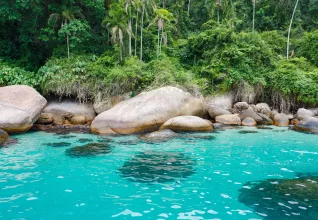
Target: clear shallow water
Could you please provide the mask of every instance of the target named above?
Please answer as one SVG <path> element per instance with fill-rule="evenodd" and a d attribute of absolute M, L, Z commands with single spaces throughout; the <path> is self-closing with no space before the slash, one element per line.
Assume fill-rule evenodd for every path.
<path fill-rule="evenodd" d="M 318 171 L 318 135 L 299 133 L 283 128 L 273 127 L 273 130 L 264 130 L 252 128 L 235 129 L 206 134 L 194 134 L 194 136 L 204 135 L 204 138 L 189 136 L 155 144 L 140 141 L 137 136 L 113 137 L 112 140 L 88 134 L 80 134 L 60 135 L 40 132 L 18 135 L 19 143 L 8 148 L 0 148 L 0 219 L 128 219 L 132 218 L 147 219 L 318 219 L 318 204 L 317 183 L 313 182 L 308 195 L 308 185 L 298 182 L 290 182 L 301 191 L 300 195 L 293 195 L 297 190 L 287 185 L 282 191 L 275 186 L 286 186 L 281 180 L 304 177 L 304 181 L 315 181 L 315 175 Z M 95 142 L 102 143 L 106 141 L 108 145 L 99 145 L 93 149 L 97 155 L 86 155 L 93 152 L 88 149 L 81 151 L 73 147 L 86 145 L 78 141 L 90 143 Z M 250 131 L 259 133 L 246 133 L 241 131 Z M 211 135 L 215 138 L 205 138 Z"/>

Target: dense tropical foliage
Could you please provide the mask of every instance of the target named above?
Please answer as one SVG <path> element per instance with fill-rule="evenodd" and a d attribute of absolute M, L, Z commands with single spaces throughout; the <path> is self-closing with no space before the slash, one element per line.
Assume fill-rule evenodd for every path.
<path fill-rule="evenodd" d="M 167 85 L 179 85 L 190 91 L 199 91 L 204 94 L 212 94 L 230 91 L 235 91 L 237 100 L 243 100 L 246 93 L 253 94 L 253 100 L 268 101 L 275 105 L 284 101 L 291 107 L 298 103 L 317 104 L 318 100 L 318 0 L 164 0 L 27 0 L 23 1 L 0 1 L 0 85 L 25 84 L 33 86 L 48 96 L 72 96 L 84 101 L 130 92 L 134 94 L 140 91 Z"/>

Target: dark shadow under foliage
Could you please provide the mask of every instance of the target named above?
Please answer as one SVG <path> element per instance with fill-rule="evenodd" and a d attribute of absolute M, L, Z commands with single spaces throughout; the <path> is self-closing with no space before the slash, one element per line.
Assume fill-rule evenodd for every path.
<path fill-rule="evenodd" d="M 95 156 L 107 154 L 112 152 L 112 147 L 106 143 L 90 143 L 83 146 L 79 146 L 68 149 L 65 152 L 67 156 L 72 157 L 93 157 Z"/>
<path fill-rule="evenodd" d="M 239 201 L 245 205 L 254 209 L 256 213 L 259 213 L 264 219 L 291 220 L 302 220 L 300 219 L 309 220 L 318 219 L 318 176 L 307 175 L 309 176 L 299 175 L 299 178 L 291 179 L 269 179 L 257 182 L 250 182 L 246 184 L 251 189 L 241 188 L 239 196 Z"/>
<path fill-rule="evenodd" d="M 129 160 L 125 162 L 123 166 L 119 170 L 122 177 L 128 178 L 128 180 L 136 182 L 155 183 L 160 183 L 171 182 L 181 178 L 186 178 L 190 176 L 195 173 L 195 168 L 196 162 L 186 155 L 182 153 L 176 152 L 167 152 L 151 151 L 147 151 L 138 154 Z"/>
<path fill-rule="evenodd" d="M 59 142 L 55 143 L 50 143 L 46 144 L 47 146 L 57 148 L 62 147 L 66 147 L 71 146 L 71 143 L 65 142 Z"/>

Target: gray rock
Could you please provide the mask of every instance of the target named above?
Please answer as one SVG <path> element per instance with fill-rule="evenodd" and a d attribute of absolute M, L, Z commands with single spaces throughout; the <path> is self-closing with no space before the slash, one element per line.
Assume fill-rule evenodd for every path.
<path fill-rule="evenodd" d="M 313 117 L 315 115 L 314 112 L 311 111 L 304 108 L 300 108 L 299 110 L 298 108 L 297 115 L 297 119 L 302 120 L 309 117 Z"/>
<path fill-rule="evenodd" d="M 246 110 L 250 107 L 248 103 L 244 102 L 239 102 L 237 103 L 233 106 L 233 110 L 235 113 L 239 113 L 243 111 L 244 110 Z"/>
<path fill-rule="evenodd" d="M 250 117 L 246 117 L 242 122 L 242 126 L 256 126 L 257 124 L 257 123 L 254 119 Z"/>
<path fill-rule="evenodd" d="M 161 126 L 160 130 L 165 129 L 169 129 L 173 131 L 211 131 L 213 128 L 213 123 L 208 120 L 206 120 L 196 116 L 178 116 L 170 119 Z"/>
<path fill-rule="evenodd" d="M 289 126 L 289 119 L 287 115 L 283 113 L 278 113 L 280 114 L 276 114 L 274 117 L 274 125 L 282 127 L 286 127 Z"/>
<path fill-rule="evenodd" d="M 214 105 L 212 106 L 217 106 L 223 109 L 227 110 L 232 108 L 233 104 L 233 95 L 231 93 L 227 93 L 225 94 L 213 96 L 207 96 L 205 99 L 205 103 L 208 105 L 206 106 Z"/>
<path fill-rule="evenodd" d="M 257 108 L 256 112 L 259 113 L 269 116 L 270 116 L 271 110 L 268 104 L 266 103 L 258 103 L 256 106 L 256 110 Z"/>
<path fill-rule="evenodd" d="M 115 96 L 110 98 L 106 100 L 102 100 L 100 99 L 94 102 L 93 106 L 96 113 L 99 114 L 110 109 L 117 104 L 130 98 L 130 93 L 126 93 L 126 94 Z"/>
<path fill-rule="evenodd" d="M 259 113 L 258 114 L 262 119 L 262 121 L 258 122 L 259 124 L 264 125 L 273 125 L 273 120 L 269 117 L 266 115 Z"/>
<path fill-rule="evenodd" d="M 36 124 L 52 124 L 54 121 L 54 116 L 53 114 L 45 113 L 41 113 L 39 118 L 36 122 Z"/>
<path fill-rule="evenodd" d="M 45 98 L 40 95 L 37 91 L 30 87 L 21 85 L 15 85 L 13 86 L 0 87 L 0 127 L 4 130 L 9 133 L 19 133 L 28 131 L 39 118 L 42 110 L 47 102 Z"/>
<path fill-rule="evenodd" d="M 258 123 L 263 121 L 262 117 L 261 117 L 254 111 L 252 107 L 247 108 L 249 109 L 242 110 L 241 114 L 239 116 L 241 120 L 245 120 L 243 119 L 250 117 L 248 118 L 252 118 Z"/>
<path fill-rule="evenodd" d="M 233 114 L 227 110 L 224 109 L 215 105 L 211 105 L 207 107 L 209 108 L 207 109 L 210 116 L 210 117 L 214 119 L 217 116 L 222 115 Z"/>
<path fill-rule="evenodd" d="M 295 125 L 295 129 L 300 131 L 304 131 L 309 132 L 318 133 L 318 118 L 314 117 L 308 117 L 300 121 Z"/>
<path fill-rule="evenodd" d="M 4 145 L 8 139 L 10 137 L 8 135 L 4 130 L 0 129 L 0 146 Z"/>

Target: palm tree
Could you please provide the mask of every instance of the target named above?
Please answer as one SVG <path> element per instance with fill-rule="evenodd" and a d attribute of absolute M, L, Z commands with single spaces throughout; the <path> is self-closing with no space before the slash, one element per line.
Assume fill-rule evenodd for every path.
<path fill-rule="evenodd" d="M 142 10 L 143 6 L 143 2 L 140 0 L 135 0 L 136 17 L 135 30 L 135 56 L 137 56 L 137 42 L 138 28 L 138 24 L 139 12 Z"/>
<path fill-rule="evenodd" d="M 82 14 L 82 10 L 81 8 L 77 6 L 67 7 L 66 5 L 62 5 L 61 10 L 62 8 L 61 13 L 54 13 L 49 16 L 48 23 L 50 25 L 54 27 L 52 28 L 59 29 L 63 28 L 63 26 L 67 24 L 71 21 L 76 19 L 77 18 L 84 18 L 84 15 Z M 67 50 L 68 58 L 70 58 L 70 49 L 69 38 L 69 34 L 66 35 L 67 46 Z"/>
<path fill-rule="evenodd" d="M 220 12 L 222 5 L 222 1 L 220 0 L 216 0 L 217 7 L 217 11 L 218 23 L 220 23 Z"/>
<path fill-rule="evenodd" d="M 158 31 L 157 38 L 158 36 L 157 54 L 157 58 L 158 58 L 161 52 L 161 50 L 163 38 L 166 38 L 166 36 L 164 33 L 165 22 L 169 22 L 169 23 L 173 20 L 174 20 L 173 16 L 168 10 L 164 9 L 155 9 L 155 15 L 156 15 L 154 19 L 154 23 L 157 23 Z M 161 38 L 160 35 L 160 30 L 161 32 Z"/>
<path fill-rule="evenodd" d="M 124 35 L 126 32 L 130 38 L 132 34 L 131 30 L 132 29 L 128 27 L 125 21 L 126 21 L 127 17 L 126 17 L 122 7 L 118 4 L 111 4 L 111 9 L 108 16 L 102 22 L 110 32 L 111 34 L 111 38 L 113 43 L 118 45 L 119 47 L 120 57 L 120 61 L 123 61 L 124 41 Z"/>
<path fill-rule="evenodd" d="M 132 31 L 132 7 L 135 6 L 135 0 L 125 0 L 124 2 L 125 6 L 125 10 L 129 17 L 128 20 L 128 27 L 130 30 L 131 33 Z M 131 57 L 132 53 L 132 38 L 130 34 L 129 36 L 129 54 Z"/>
<path fill-rule="evenodd" d="M 154 11 L 156 7 L 156 5 L 153 0 L 142 0 L 142 13 L 140 29 L 140 60 L 144 59 L 143 58 L 143 34 L 144 22 L 144 18 L 147 14 L 147 12 L 149 8 L 153 10 Z"/>
<path fill-rule="evenodd" d="M 287 47 L 287 55 L 286 57 L 288 61 L 289 57 L 289 48 L 290 44 L 289 46 L 290 42 L 289 44 L 290 40 L 290 35 L 292 24 L 296 9 L 297 9 L 298 4 L 299 0 L 297 0 L 293 11 L 292 16 L 290 23 L 288 32 Z"/>

